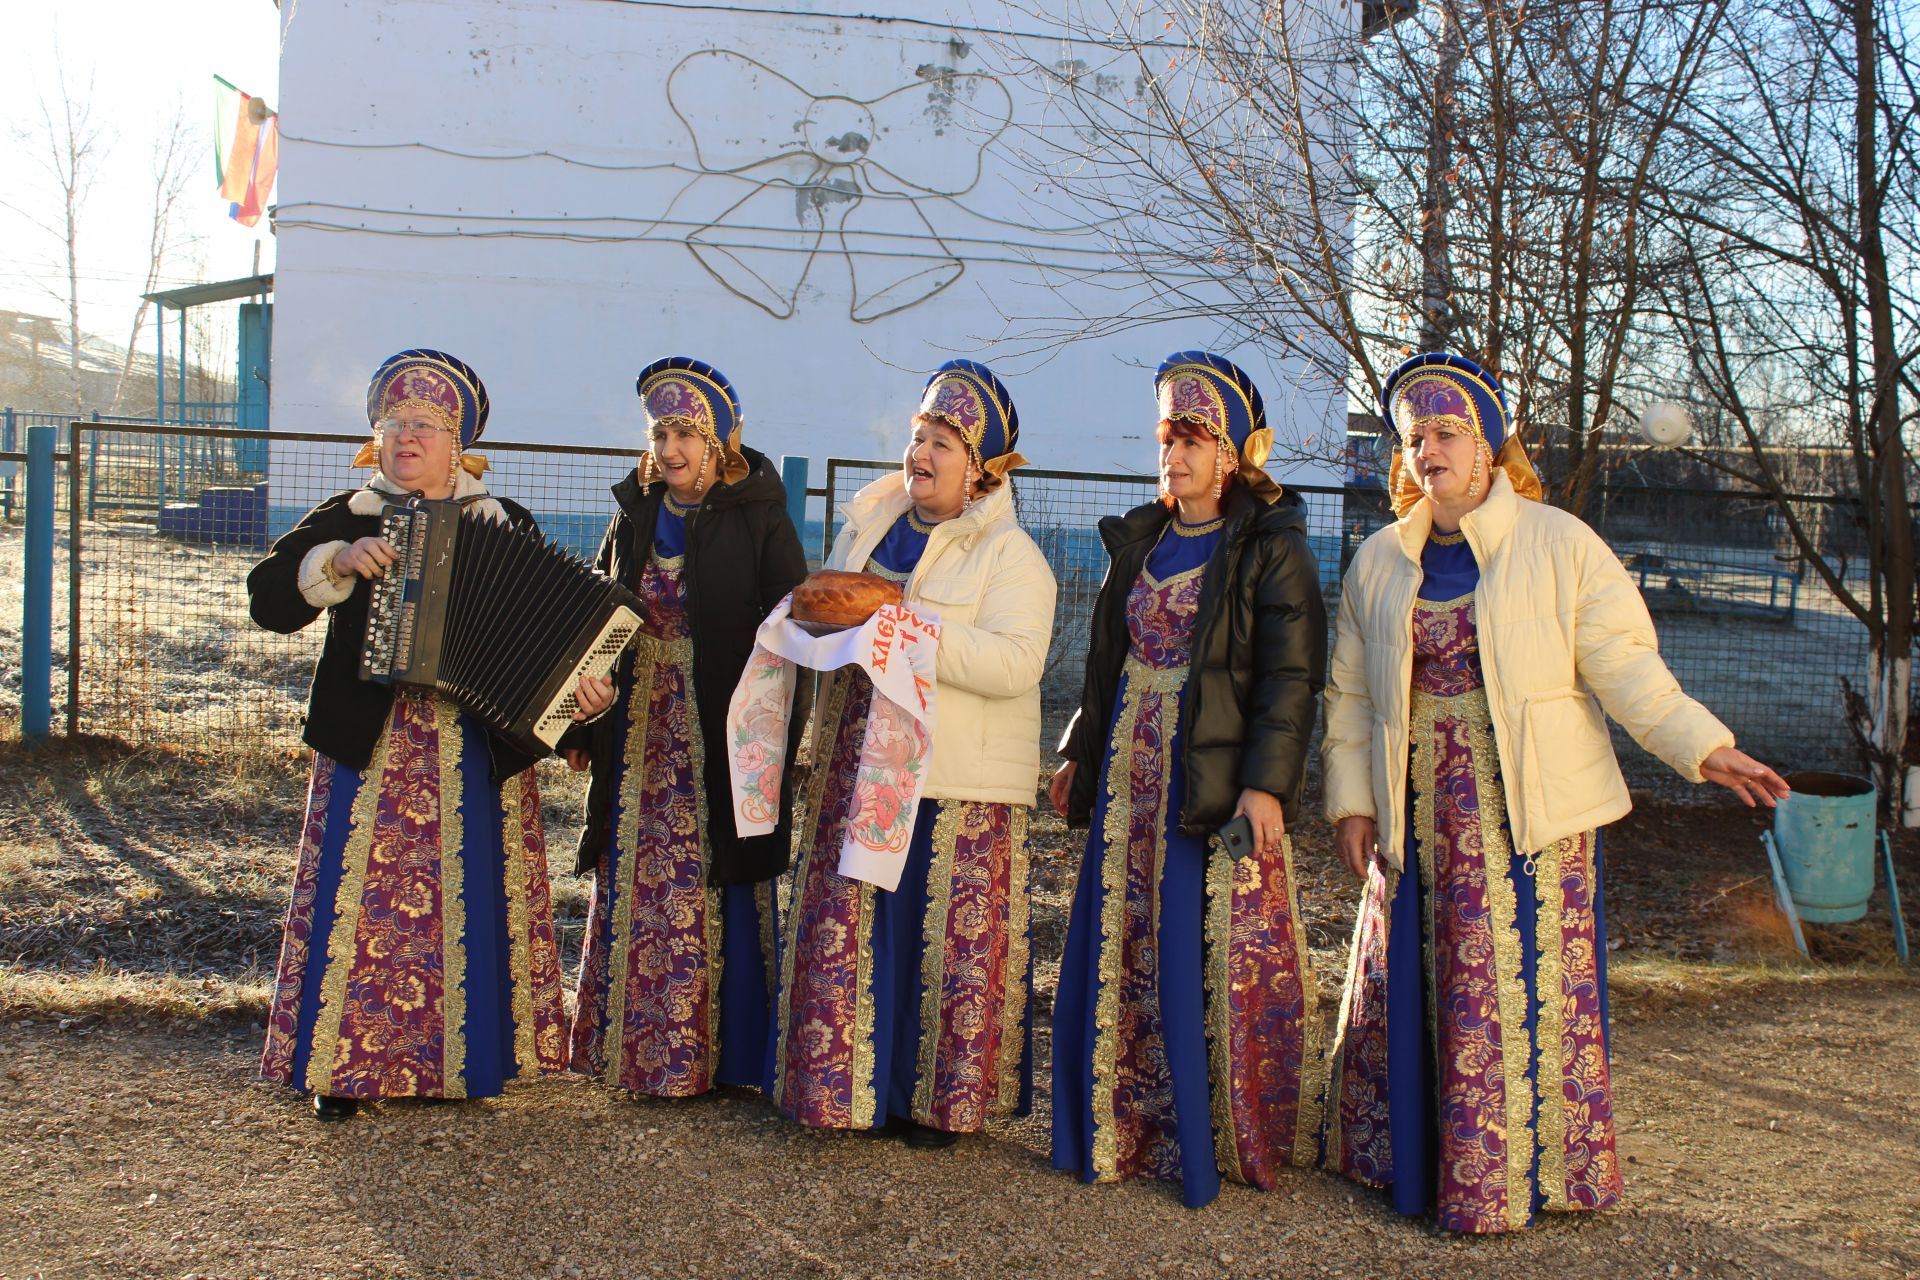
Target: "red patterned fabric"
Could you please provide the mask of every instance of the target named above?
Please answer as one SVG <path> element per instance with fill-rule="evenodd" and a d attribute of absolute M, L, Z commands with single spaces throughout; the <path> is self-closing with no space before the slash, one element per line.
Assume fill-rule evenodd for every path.
<path fill-rule="evenodd" d="M 313 920 L 321 854 L 336 767 L 331 757 L 316 753 L 311 773 L 308 799 L 290 904 L 284 923 L 283 939 L 260 1072 L 265 1079 L 298 1088 L 292 1066 L 298 1040 L 301 999 L 309 974 Z"/>
<path fill-rule="evenodd" d="M 706 819 L 697 755 L 702 746 L 691 686 L 692 667 L 683 560 L 653 557 L 642 570 L 638 590 L 649 606 L 636 659 L 621 681 L 620 695 L 629 701 L 622 759 L 615 770 L 617 859 L 603 852 L 596 879 L 572 1039 L 572 1066 L 628 1090 L 661 1097 L 693 1097 L 714 1088 L 717 1062 L 718 902 L 709 882 L 704 834 Z"/>

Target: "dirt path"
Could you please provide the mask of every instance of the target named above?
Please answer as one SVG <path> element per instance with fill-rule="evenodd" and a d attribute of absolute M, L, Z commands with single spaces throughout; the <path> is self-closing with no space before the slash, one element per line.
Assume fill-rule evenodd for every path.
<path fill-rule="evenodd" d="M 0 1192 L 0 1277 L 624 1277 L 1486 1275 L 1920 1276 L 1920 990 L 1907 983 L 1829 981 L 1759 987 L 1704 1008 L 1686 1005 L 1620 1020 L 1616 1061 L 1629 1199 L 1624 1209 L 1495 1240 L 1451 1240 L 1391 1214 L 1377 1195 L 1313 1173 L 1292 1175 L 1271 1195 L 1230 1187 L 1209 1210 L 1188 1213 L 1161 1184 L 1086 1188 L 1044 1166 L 1044 1117 L 1008 1126 L 947 1153 L 915 1153 L 887 1140 L 801 1132 L 747 1094 L 676 1103 L 631 1103 L 575 1079 L 544 1082 L 490 1103 L 451 1107 L 391 1103 L 340 1127 L 314 1125 L 290 1094 L 250 1079 L 256 1049 L 251 1028 L 168 1033 L 17 1023 L 0 1027 L 0 1141 L 10 1171 Z"/>

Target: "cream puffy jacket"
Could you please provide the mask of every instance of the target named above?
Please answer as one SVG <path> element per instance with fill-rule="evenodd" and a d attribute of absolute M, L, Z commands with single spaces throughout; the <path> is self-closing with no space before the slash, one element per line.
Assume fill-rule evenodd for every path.
<path fill-rule="evenodd" d="M 1039 686 L 1052 633 L 1057 584 L 1046 559 L 1015 518 L 1010 487 L 1003 485 L 956 517 L 934 527 L 922 557 L 905 587 L 906 601 L 938 616 L 942 629 L 937 650 L 936 728 L 925 796 L 942 799 L 1033 805 L 1040 774 L 1041 707 Z M 845 520 L 826 565 L 835 569 L 863 570 L 877 544 L 910 504 L 900 475 L 891 473 L 865 487 L 840 509 Z"/>
<path fill-rule="evenodd" d="M 1603 707 L 1637 742 L 1693 783 L 1703 781 L 1698 766 L 1713 750 L 1734 744 L 1734 735 L 1702 705 L 1685 695 L 1658 654 L 1656 633 L 1643 600 L 1616 556 L 1584 522 L 1561 510 L 1516 496 L 1505 474 L 1496 468 L 1488 498 L 1461 523 L 1481 571 L 1474 601 L 1477 640 L 1515 848 L 1526 853 L 1624 816 L 1632 806 L 1608 736 Z M 1423 573 L 1418 559 L 1432 528 L 1431 506 L 1424 499 L 1400 521 L 1373 534 L 1360 548 L 1344 578 L 1326 699 L 1326 730 L 1322 749 L 1327 815 L 1332 822 L 1354 814 L 1375 818 L 1382 855 L 1398 868 L 1404 853 L 1413 658 L 1410 618 Z"/>

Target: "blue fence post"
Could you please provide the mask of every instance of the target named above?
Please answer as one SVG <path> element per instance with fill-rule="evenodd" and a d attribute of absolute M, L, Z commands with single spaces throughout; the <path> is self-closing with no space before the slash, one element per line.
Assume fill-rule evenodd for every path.
<path fill-rule="evenodd" d="M 23 739 L 31 743 L 45 741 L 50 729 L 51 655 L 54 510 L 56 503 L 54 463 L 57 427 L 31 425 L 28 429 L 24 589 L 22 620 L 21 728 Z"/>
<path fill-rule="evenodd" d="M 809 459 L 804 456 L 785 455 L 781 459 L 781 480 L 786 493 L 787 509 L 797 534 L 804 538 L 806 526 L 807 496 L 809 468 Z"/>

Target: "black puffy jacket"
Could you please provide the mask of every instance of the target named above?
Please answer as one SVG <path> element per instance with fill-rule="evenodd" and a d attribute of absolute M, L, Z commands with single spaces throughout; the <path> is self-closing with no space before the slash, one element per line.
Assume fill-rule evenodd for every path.
<path fill-rule="evenodd" d="M 751 471 L 738 483 L 717 485 L 688 519 L 685 573 L 689 624 L 693 645 L 693 693 L 706 752 L 703 779 L 713 882 L 723 884 L 756 882 L 781 874 L 790 861 L 793 761 L 810 703 L 812 680 L 799 680 L 791 722 L 779 826 L 772 834 L 743 838 L 737 836 L 731 803 L 725 724 L 729 700 L 751 654 L 759 623 L 806 576 L 806 556 L 787 510 L 784 486 L 767 458 L 755 450 L 742 449 Z M 619 509 L 604 536 L 595 567 L 637 590 L 638 574 L 651 551 L 664 484 L 657 482 L 643 493 L 632 472 L 611 488 Z M 622 746 L 614 742 L 614 715 L 571 730 L 560 742 L 561 749 L 586 748 L 593 756 L 586 822 L 577 851 L 576 870 L 583 873 L 597 865 L 608 838 L 615 759 Z"/>
<path fill-rule="evenodd" d="M 1298 822 L 1305 761 L 1326 668 L 1327 618 L 1300 500 L 1289 493 L 1267 504 L 1237 485 L 1226 497 L 1222 535 L 1205 567 L 1181 723 L 1186 793 L 1179 826 L 1190 836 L 1203 837 L 1230 820 L 1243 787 L 1276 795 L 1289 825 Z M 1112 560 L 1093 610 L 1083 700 L 1058 747 L 1060 755 L 1079 766 L 1069 795 L 1068 822 L 1079 827 L 1089 823 L 1113 718 L 1118 685 L 1129 643 L 1125 604 L 1147 557 L 1173 515 L 1155 502 L 1100 521 L 1098 529 Z"/>

